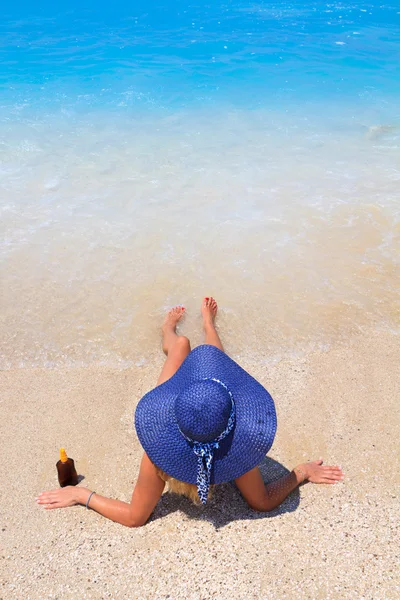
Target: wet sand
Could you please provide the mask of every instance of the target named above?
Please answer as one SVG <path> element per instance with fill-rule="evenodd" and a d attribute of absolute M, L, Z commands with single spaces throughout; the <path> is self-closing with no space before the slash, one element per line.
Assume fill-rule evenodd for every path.
<path fill-rule="evenodd" d="M 233 356 L 257 355 L 260 347 L 268 358 L 325 346 L 375 325 L 390 331 L 398 328 L 399 300 L 400 229 L 398 205 L 398 153 L 400 130 L 369 140 L 360 107 L 346 109 L 332 100 L 322 106 L 298 103 L 294 111 L 286 104 L 279 110 L 214 109 L 145 113 L 120 115 L 116 112 L 85 112 L 72 118 L 60 115 L 0 121 L 2 171 L 0 185 L 3 212 L 0 220 L 2 291 L 0 369 L 85 367 L 100 364 L 115 368 L 129 368 L 146 361 L 158 341 L 158 327 L 166 309 L 183 302 L 189 314 L 184 328 L 196 341 L 200 323 L 199 303 L 204 294 L 215 295 L 222 309 L 219 319 Z M 365 115 L 365 122 L 376 128 L 378 122 Z M 245 313 L 249 327 L 240 326 Z"/>
<path fill-rule="evenodd" d="M 273 448 L 262 466 L 266 480 L 276 477 L 287 467 L 321 456 L 329 463 L 343 465 L 346 482 L 333 486 L 305 485 L 272 514 L 255 514 L 249 510 L 231 484 L 220 486 L 213 501 L 205 509 L 191 505 L 186 499 L 165 494 L 147 526 L 136 530 L 125 528 L 80 507 L 45 512 L 33 499 L 42 490 L 57 486 L 55 464 L 60 446 L 65 446 L 84 478 L 81 484 L 97 492 L 129 501 L 142 452 L 133 428 L 133 413 L 138 400 L 153 384 L 163 361 L 161 351 L 155 350 L 144 366 L 122 371 L 103 368 L 11 370 L 1 372 L 2 418 L 0 436 L 2 466 L 1 597 L 5 599 L 90 598 L 202 600 L 209 599 L 392 599 L 398 597 L 396 528 L 399 522 L 399 493 L 398 337 L 384 333 L 363 333 L 332 349 L 262 367 L 246 358 L 240 363 L 269 389 L 277 404 L 278 432 Z"/>

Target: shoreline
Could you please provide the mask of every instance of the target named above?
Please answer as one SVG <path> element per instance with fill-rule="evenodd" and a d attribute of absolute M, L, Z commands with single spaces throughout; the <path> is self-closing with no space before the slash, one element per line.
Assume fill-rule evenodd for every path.
<path fill-rule="evenodd" d="M 395 498 L 399 483 L 399 431 L 397 378 L 399 359 L 398 336 L 376 331 L 351 337 L 347 345 L 266 366 L 239 362 L 269 390 L 277 405 L 278 431 L 263 472 L 273 479 L 281 467 L 292 468 L 298 463 L 323 456 L 327 463 L 342 465 L 346 476 L 345 483 L 333 486 L 304 485 L 277 510 L 265 516 L 249 511 L 231 484 L 220 486 L 212 503 L 205 509 L 196 508 L 185 499 L 171 495 L 164 496 L 147 526 L 136 530 L 124 528 L 80 507 L 46 512 L 33 502 L 37 492 L 57 486 L 55 465 L 61 445 L 75 460 L 78 472 L 86 477 L 80 485 L 129 502 L 142 453 L 133 426 L 133 413 L 139 398 L 154 385 L 163 354 L 154 352 L 146 366 L 122 370 L 89 367 L 66 369 L 20 369 L 0 372 L 3 413 L 0 434 L 3 459 L 1 567 L 4 597 L 29 599 L 44 598 L 209 599 L 354 598 L 388 598 L 396 596 L 396 547 L 395 524 L 400 511 Z"/>

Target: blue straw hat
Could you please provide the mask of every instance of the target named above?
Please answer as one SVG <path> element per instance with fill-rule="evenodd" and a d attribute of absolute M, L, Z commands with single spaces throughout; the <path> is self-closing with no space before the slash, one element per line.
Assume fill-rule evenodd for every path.
<path fill-rule="evenodd" d="M 146 394 L 138 403 L 135 415 L 135 425 L 140 442 L 152 462 L 170 476 L 181 481 L 197 485 L 200 500 L 205 504 L 207 500 L 209 485 L 231 481 L 239 477 L 259 464 L 272 445 L 276 431 L 277 423 L 274 402 L 267 390 L 221 350 L 212 345 L 203 345 L 192 350 L 176 373 L 168 380 Z"/>

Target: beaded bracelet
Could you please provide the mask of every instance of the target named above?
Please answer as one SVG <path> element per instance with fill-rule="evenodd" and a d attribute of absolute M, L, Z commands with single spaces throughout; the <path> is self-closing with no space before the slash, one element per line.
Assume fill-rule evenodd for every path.
<path fill-rule="evenodd" d="M 300 484 L 304 483 L 304 482 L 306 478 L 306 476 L 304 472 L 301 468 L 297 467 L 293 469 L 294 472 L 298 471 L 302 475 L 303 479 L 300 483 Z"/>
<path fill-rule="evenodd" d="M 92 495 L 96 493 L 95 491 L 92 491 L 89 496 L 86 503 L 86 509 L 90 508 L 89 507 L 89 503 L 92 496 Z"/>

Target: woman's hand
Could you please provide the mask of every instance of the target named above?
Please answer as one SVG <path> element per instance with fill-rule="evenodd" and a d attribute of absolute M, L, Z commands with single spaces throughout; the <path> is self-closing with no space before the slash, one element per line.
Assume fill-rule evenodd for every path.
<path fill-rule="evenodd" d="M 45 509 L 50 509 L 67 507 L 79 504 L 85 504 L 90 491 L 85 488 L 81 488 L 72 486 L 67 486 L 67 487 L 56 489 L 50 491 L 42 492 L 35 500 L 38 504 L 43 505 Z"/>
<path fill-rule="evenodd" d="M 309 481 L 313 483 L 335 484 L 344 479 L 344 475 L 340 466 L 323 466 L 323 460 L 321 459 L 314 461 L 299 465 L 295 470 L 302 471 L 304 474 L 304 481 Z"/>

